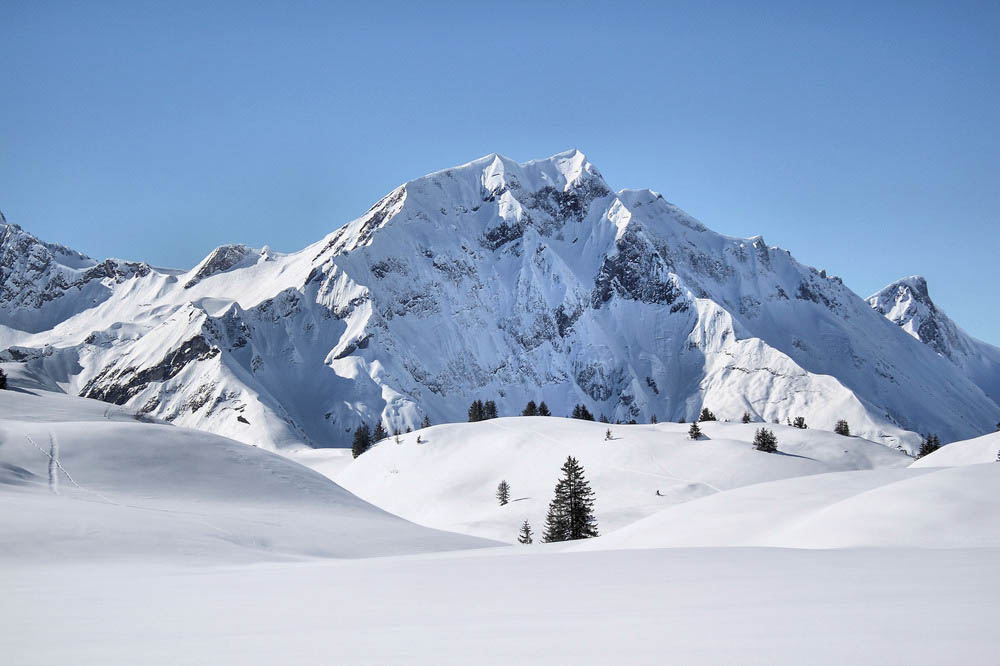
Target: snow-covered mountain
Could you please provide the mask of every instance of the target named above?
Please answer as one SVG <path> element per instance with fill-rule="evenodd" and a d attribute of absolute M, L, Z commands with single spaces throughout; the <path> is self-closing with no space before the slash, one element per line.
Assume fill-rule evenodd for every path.
<path fill-rule="evenodd" d="M 392 191 L 360 217 L 299 252 L 286 254 L 234 245 L 220 247 L 189 272 L 118 261 L 100 263 L 5 224 L 0 247 L 0 342 L 3 358 L 22 361 L 66 390 L 131 407 L 163 419 L 268 447 L 346 444 L 358 422 L 381 419 L 391 431 L 417 425 L 426 414 L 434 423 L 463 420 L 470 400 L 493 398 L 502 415 L 518 414 L 528 399 L 545 400 L 555 414 L 567 414 L 577 402 L 613 419 L 691 420 L 705 403 L 722 419 L 737 419 L 747 410 L 755 419 L 771 421 L 802 415 L 812 427 L 829 429 L 841 417 L 866 438 L 913 450 L 920 432 L 936 431 L 944 441 L 980 435 L 1000 420 L 1000 408 L 965 371 L 884 318 L 839 280 L 800 263 L 759 237 L 741 239 L 717 235 L 651 190 L 612 190 L 583 153 L 572 151 L 523 165 L 495 154 L 406 183 Z"/>
<path fill-rule="evenodd" d="M 995 402 L 1000 405 L 1000 348 L 976 339 L 965 332 L 935 305 L 929 294 L 926 280 L 921 276 L 910 276 L 887 286 L 867 299 L 871 307 L 910 334 L 953 363 Z"/>

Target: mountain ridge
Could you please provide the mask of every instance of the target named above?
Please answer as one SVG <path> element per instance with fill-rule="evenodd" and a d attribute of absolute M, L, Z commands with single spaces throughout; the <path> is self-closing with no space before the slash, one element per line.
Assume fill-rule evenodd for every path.
<path fill-rule="evenodd" d="M 1000 418 L 1000 407 L 957 367 L 889 321 L 836 278 L 802 264 L 758 235 L 745 240 L 717 234 L 651 190 L 613 190 L 581 152 L 574 150 L 522 164 L 494 154 L 407 182 L 389 192 L 365 213 L 298 252 L 283 254 L 236 245 L 220 246 L 190 271 L 167 271 L 124 261 L 82 285 L 5 259 L 0 268 L 48 298 L 33 309 L 12 298 L 0 299 L 0 346 L 15 347 L 21 360 L 58 377 L 67 391 L 118 402 L 157 417 L 272 448 L 307 445 L 345 445 L 358 422 L 380 420 L 391 430 L 416 426 L 426 415 L 435 422 L 463 420 L 469 401 L 493 396 L 505 414 L 517 414 L 528 399 L 544 399 L 558 415 L 580 402 L 614 420 L 691 420 L 705 403 L 723 418 L 738 419 L 746 410 L 759 422 L 803 416 L 815 427 L 830 428 L 841 417 L 868 438 L 912 451 L 919 443 L 917 432 L 936 431 L 946 441 L 982 433 Z"/>

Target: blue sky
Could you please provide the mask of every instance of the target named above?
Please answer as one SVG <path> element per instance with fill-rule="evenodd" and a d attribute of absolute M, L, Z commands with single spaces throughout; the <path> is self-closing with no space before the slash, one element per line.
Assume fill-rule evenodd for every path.
<path fill-rule="evenodd" d="M 575 147 L 585 152 L 614 187 L 652 187 L 718 232 L 739 236 L 761 235 L 810 264 L 839 275 L 862 297 L 903 275 L 924 274 L 937 302 L 972 334 L 1000 345 L 1000 130 L 1000 3 L 978 3 L 624 3 L 594 9 L 590 3 L 260 3 L 26 2 L 7 0 L 0 7 L 0 210 L 31 232 L 92 254 L 142 259 L 161 265 L 188 267 L 224 241 L 295 251 L 363 212 L 388 190 L 409 179 L 496 151 L 523 162 Z"/>

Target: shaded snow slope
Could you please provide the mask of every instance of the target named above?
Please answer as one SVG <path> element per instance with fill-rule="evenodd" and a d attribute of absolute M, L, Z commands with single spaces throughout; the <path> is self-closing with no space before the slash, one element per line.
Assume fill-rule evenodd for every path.
<path fill-rule="evenodd" d="M 311 557 L 362 557 L 476 547 L 489 542 L 422 528 L 369 505 L 321 475 L 275 454 L 207 433 L 184 428 L 138 422 L 126 411 L 95 401 L 51 393 L 10 390 L 0 394 L 0 560 L 26 562 L 114 559 L 230 562 Z M 56 481 L 49 474 L 50 454 L 56 452 Z"/>
<path fill-rule="evenodd" d="M 348 444 L 358 423 L 381 420 L 390 430 L 416 426 L 426 416 L 436 423 L 462 420 L 472 399 L 496 399 L 501 414 L 518 414 L 528 400 L 545 400 L 555 415 L 568 415 L 577 402 L 614 420 L 691 420 L 706 403 L 722 418 L 737 419 L 746 411 L 765 422 L 802 416 L 820 428 L 846 417 L 855 432 L 879 443 L 916 449 L 920 432 L 937 432 L 944 442 L 975 436 L 1000 421 L 1000 408 L 965 371 L 880 315 L 836 278 L 804 265 L 759 237 L 743 239 L 717 235 L 651 190 L 613 190 L 580 151 L 522 164 L 495 154 L 411 181 L 393 190 L 363 215 L 298 253 L 284 254 L 237 245 L 221 246 L 188 272 L 115 261 L 101 263 L 37 239 L 11 224 L 0 235 L 0 346 L 0 359 L 22 362 L 72 392 L 271 449 Z"/>
<path fill-rule="evenodd" d="M 596 494 L 596 514 L 601 532 L 608 533 L 671 505 L 742 486 L 778 479 L 843 470 L 865 470 L 878 467 L 906 467 L 911 458 L 862 438 L 844 437 L 828 432 L 771 425 L 779 440 L 780 455 L 756 452 L 750 443 L 759 424 L 701 423 L 705 438 L 694 442 L 687 437 L 688 424 L 669 424 L 621 426 L 552 417 L 514 417 L 471 423 L 436 426 L 401 436 L 398 446 L 391 437 L 342 468 L 312 454 L 295 459 L 329 473 L 341 485 L 370 502 L 420 524 L 513 543 L 523 520 L 528 520 L 540 539 L 546 512 L 561 466 L 569 454 L 579 459 Z M 512 502 L 500 507 L 494 493 L 501 479 L 510 483 Z M 604 440 L 609 427 L 614 439 Z"/>
<path fill-rule="evenodd" d="M 969 465 L 984 463 L 996 463 L 1000 458 L 1000 432 L 995 432 L 973 439 L 951 443 L 913 462 L 911 466 L 916 468 L 929 467 L 947 467 Z"/>
<path fill-rule="evenodd" d="M 1000 547 L 1000 521 L 996 520 L 1000 499 L 995 490 L 1000 482 L 1000 464 L 935 469 L 884 469 L 837 473 L 775 481 L 737 489 L 667 509 L 606 536 L 573 547 L 577 549 L 688 547 L 697 546 L 768 546 L 792 548 L 913 547 L 943 548 Z"/>

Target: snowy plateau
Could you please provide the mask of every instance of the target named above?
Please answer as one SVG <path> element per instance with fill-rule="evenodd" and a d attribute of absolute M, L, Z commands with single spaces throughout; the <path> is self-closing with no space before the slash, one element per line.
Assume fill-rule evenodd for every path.
<path fill-rule="evenodd" d="M 2 221 L 0 228 L 0 364 L 9 382 L 0 397 L 0 662 L 14 664 L 996 664 L 995 619 L 1000 613 L 1000 431 L 1000 349 L 970 337 L 932 302 L 925 279 L 910 276 L 863 300 L 835 277 L 801 264 L 761 239 L 717 235 L 648 189 L 613 191 L 583 154 L 574 151 L 523 164 L 495 155 L 411 181 L 389 193 L 362 216 L 295 254 L 233 245 L 218 248 L 191 270 L 163 269 L 139 261 L 97 260 Z M 547 543 L 540 539 L 561 464 L 577 458 L 595 494 L 596 538 Z M 359 424 L 380 422 L 392 433 L 355 459 L 346 447 Z M 466 409 L 474 399 L 495 400 L 500 418 L 466 423 Z M 778 452 L 757 451 L 752 442 L 761 426 L 774 431 Z M 519 416 L 528 400 L 545 401 L 554 416 Z M 915 460 L 926 433 L 936 433 L 946 445 Z M 611 423 L 565 418 L 578 403 Z M 719 418 L 688 434 L 704 405 Z M 536 530 L 534 544 L 516 541 L 525 520 Z M 499 482 L 509 483 L 509 502 L 497 502 Z M 850 424 L 851 435 L 832 432 L 841 418 Z M 785 425 L 800 416 L 809 428 Z"/>

